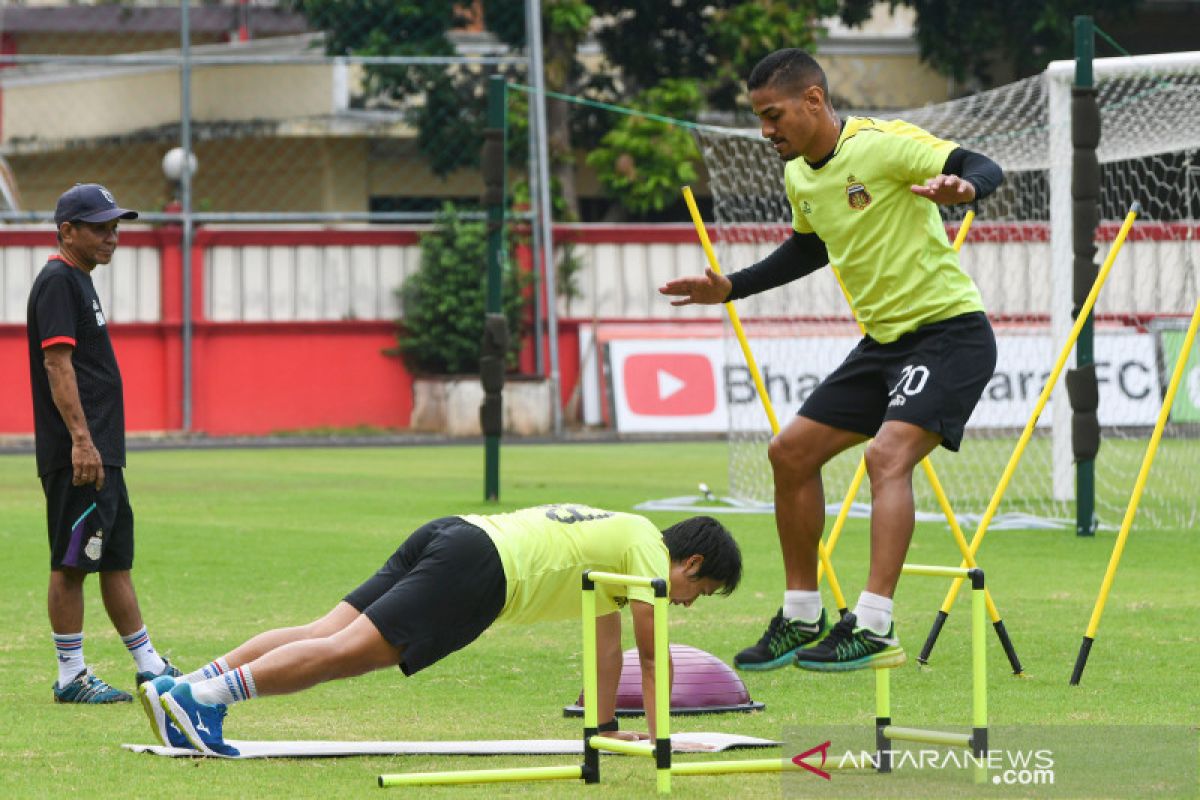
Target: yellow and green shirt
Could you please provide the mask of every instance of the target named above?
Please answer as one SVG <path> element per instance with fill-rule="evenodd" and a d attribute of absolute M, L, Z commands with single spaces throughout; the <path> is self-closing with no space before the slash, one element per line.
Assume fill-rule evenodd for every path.
<path fill-rule="evenodd" d="M 497 621 L 521 623 L 572 618 L 578 619 L 581 612 L 581 573 L 586 569 L 668 579 L 670 558 L 661 533 L 649 520 L 637 515 L 606 511 L 582 505 L 566 504 L 541 506 L 499 515 L 466 515 L 461 518 L 487 532 L 499 553 L 507 584 L 506 603 Z M 624 606 L 629 599 L 654 602 L 651 588 L 596 585 L 597 614 L 604 615 Z"/>
<path fill-rule="evenodd" d="M 903 121 L 884 121 L 863 117 L 848 117 L 831 158 L 815 170 L 801 156 L 786 163 L 785 187 L 793 212 L 793 229 L 800 233 L 815 233 L 825 244 L 832 265 L 838 269 L 860 322 L 873 339 L 886 344 L 921 326 L 984 308 L 977 287 L 961 268 L 934 202 L 912 193 L 909 187 L 940 174 L 949 154 L 958 146 Z"/>

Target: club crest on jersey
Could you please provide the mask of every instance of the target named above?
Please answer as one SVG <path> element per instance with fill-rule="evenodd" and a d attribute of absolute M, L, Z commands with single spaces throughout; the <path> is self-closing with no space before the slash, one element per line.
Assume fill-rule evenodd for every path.
<path fill-rule="evenodd" d="M 871 203 L 872 197 L 865 185 L 857 180 L 853 175 L 849 175 L 846 189 L 849 206 L 853 210 L 863 210 Z"/>

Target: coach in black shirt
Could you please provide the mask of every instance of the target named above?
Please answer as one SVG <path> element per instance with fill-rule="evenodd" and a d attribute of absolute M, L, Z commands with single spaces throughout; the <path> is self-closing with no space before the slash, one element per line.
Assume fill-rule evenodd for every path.
<path fill-rule="evenodd" d="M 57 703 L 128 703 L 132 696 L 111 686 L 90 672 L 83 657 L 84 578 L 98 571 L 103 602 L 109 617 L 135 661 L 137 685 L 163 674 L 180 673 L 154 650 L 142 619 L 131 577 L 134 552 L 134 520 L 122 474 L 126 459 L 122 382 L 103 311 L 90 274 L 100 264 L 109 264 L 117 245 L 119 220 L 137 218 L 137 213 L 118 206 L 109 190 L 97 184 L 77 184 L 58 199 L 55 216 L 58 233 L 58 251 L 52 255 L 33 283 L 26 313 L 38 470 L 46 497 L 48 530 L 51 555 L 48 609 L 60 669 L 53 693 Z"/>

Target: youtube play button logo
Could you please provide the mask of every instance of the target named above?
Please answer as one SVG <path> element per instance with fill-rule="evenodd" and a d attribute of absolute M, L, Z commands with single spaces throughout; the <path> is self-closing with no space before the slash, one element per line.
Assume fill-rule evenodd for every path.
<path fill-rule="evenodd" d="M 695 353 L 654 353 L 631 354 L 624 361 L 622 375 L 629 411 L 635 414 L 649 416 L 699 416 L 713 413 L 717 405 L 717 389 L 711 362 L 707 355 Z"/>

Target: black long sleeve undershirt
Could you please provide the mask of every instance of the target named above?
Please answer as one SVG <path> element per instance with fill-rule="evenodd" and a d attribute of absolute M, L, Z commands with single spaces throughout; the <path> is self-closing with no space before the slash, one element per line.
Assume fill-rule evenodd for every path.
<path fill-rule="evenodd" d="M 976 190 L 975 201 L 979 201 L 991 194 L 1003 181 L 1003 172 L 1000 166 L 984 155 L 960 147 L 953 150 L 947 158 L 941 173 L 958 176 L 972 184 Z"/>
<path fill-rule="evenodd" d="M 794 233 L 763 260 L 728 276 L 732 286 L 726 301 L 737 300 L 775 288 L 814 272 L 827 264 L 829 260 L 825 243 L 814 233 Z M 975 201 L 980 200 L 992 193 L 1003 180 L 1003 172 L 999 165 L 982 154 L 956 147 L 947 158 L 941 173 L 955 175 L 971 183 L 976 190 Z"/>
<path fill-rule="evenodd" d="M 815 233 L 794 233 L 762 261 L 728 275 L 733 287 L 726 301 L 736 300 L 780 286 L 811 273 L 826 265 L 829 260 L 825 244 Z"/>

